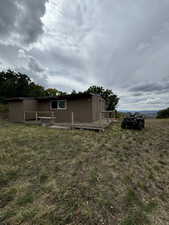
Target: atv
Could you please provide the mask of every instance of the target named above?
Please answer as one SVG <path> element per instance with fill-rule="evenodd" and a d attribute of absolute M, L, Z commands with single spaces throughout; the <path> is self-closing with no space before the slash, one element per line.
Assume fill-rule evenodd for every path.
<path fill-rule="evenodd" d="M 141 115 L 137 113 L 131 114 L 130 112 L 123 120 L 121 124 L 121 128 L 124 129 L 135 129 L 142 130 L 145 126 L 145 121 L 144 116 Z"/>

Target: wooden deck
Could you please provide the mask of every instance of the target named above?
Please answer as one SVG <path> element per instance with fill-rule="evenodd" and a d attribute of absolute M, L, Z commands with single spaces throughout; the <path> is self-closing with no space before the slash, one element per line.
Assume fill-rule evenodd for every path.
<path fill-rule="evenodd" d="M 79 123 L 74 121 L 74 114 L 72 111 L 71 116 L 71 122 L 69 123 L 56 123 L 56 118 L 54 112 L 50 111 L 43 111 L 39 112 L 33 111 L 25 111 L 24 114 L 24 122 L 25 124 L 29 124 L 40 125 L 55 129 L 73 129 L 88 130 L 99 131 L 103 131 L 111 124 L 115 121 L 115 116 L 114 111 L 104 111 L 100 113 L 100 120 L 96 121 L 97 122 Z"/>
<path fill-rule="evenodd" d="M 55 123 L 48 127 L 51 127 L 49 128 L 68 129 L 72 129 L 87 130 L 100 131 L 102 132 L 113 123 L 114 120 L 110 119 L 109 120 L 105 119 L 100 121 L 88 123 L 73 123 L 75 124 L 67 123 Z"/>
<path fill-rule="evenodd" d="M 88 123 L 73 123 L 75 124 L 69 123 L 60 123 L 48 122 L 50 123 L 45 122 L 45 123 L 39 120 L 38 121 L 34 120 L 30 121 L 26 121 L 23 123 L 30 125 L 39 125 L 50 128 L 55 129 L 71 129 L 88 130 L 102 132 L 104 132 L 105 129 L 111 125 L 114 121 L 113 119 L 102 119 L 104 120 Z"/>

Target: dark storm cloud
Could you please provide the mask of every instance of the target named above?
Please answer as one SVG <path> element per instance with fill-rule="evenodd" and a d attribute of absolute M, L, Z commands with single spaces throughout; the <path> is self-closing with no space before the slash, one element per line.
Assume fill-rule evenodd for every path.
<path fill-rule="evenodd" d="M 16 44 L 17 41 L 22 40 L 25 44 L 29 44 L 34 42 L 37 41 L 38 37 L 43 33 L 43 25 L 41 21 L 41 17 L 45 14 L 45 3 L 49 0 L 1 0 L 0 7 L 0 37 L 3 40 L 12 42 Z"/>
<path fill-rule="evenodd" d="M 131 96 L 139 97 L 137 96 L 142 96 L 144 94 L 142 93 L 135 93 Z"/>
<path fill-rule="evenodd" d="M 162 92 L 162 93 L 166 91 L 168 91 L 169 93 L 169 82 L 165 82 L 167 83 L 151 83 L 138 85 L 129 89 L 129 91 L 134 92 L 140 92 L 144 93 L 149 92 Z"/>
<path fill-rule="evenodd" d="M 45 13 L 45 2 L 46 4 L 47 0 L 23 0 L 25 1 L 18 0 L 19 2 L 20 14 L 18 18 L 18 30 L 19 34 L 21 34 L 24 41 L 25 42 L 29 44 L 30 43 L 32 43 L 36 41 L 39 35 L 43 33 L 43 25 L 41 19 L 41 18 Z"/>
<path fill-rule="evenodd" d="M 15 64 L 15 62 L 17 58 L 16 55 L 17 57 L 18 47 L 16 46 L 8 45 L 4 45 L 0 43 L 0 60 L 2 61 L 6 61 L 7 63 L 9 62 L 12 66 L 14 62 Z"/>
<path fill-rule="evenodd" d="M 21 66 L 19 67 L 15 67 L 15 69 L 18 73 L 18 71 L 27 75 L 31 78 L 31 80 L 35 81 L 34 82 L 39 84 L 45 86 L 47 82 L 47 76 L 45 72 L 45 71 L 42 73 L 32 71 L 31 68 L 30 68 L 26 66 Z"/>
<path fill-rule="evenodd" d="M 36 82 L 45 86 L 47 82 L 47 68 L 40 63 L 38 59 L 34 56 L 31 55 L 29 51 L 26 51 L 22 49 L 19 49 L 18 52 L 18 62 L 21 62 L 19 63 L 18 63 L 15 69 L 18 71 L 24 72 L 24 73 L 29 75 L 31 79 Z M 22 66 L 20 66 L 21 64 L 22 61 Z"/>
<path fill-rule="evenodd" d="M 15 0 L 1 0 L 0 5 L 0 38 L 4 38 L 6 36 L 12 31 L 15 29 L 15 22 L 17 18 L 18 13 L 19 13 L 17 5 Z"/>
<path fill-rule="evenodd" d="M 0 67 L 0 71 L 4 70 L 5 71 L 9 69 L 24 73 L 28 75 L 32 79 L 36 82 L 45 86 L 46 86 L 47 80 L 47 68 L 41 64 L 37 58 L 29 53 L 29 51 L 26 51 L 15 46 L 8 45 L 4 45 L 0 44 L 0 63 L 1 61 Z"/>
<path fill-rule="evenodd" d="M 46 65 L 50 69 L 50 73 L 51 79 L 53 76 L 53 81 L 55 81 L 59 75 L 63 77 L 68 78 L 69 81 L 73 79 L 74 80 L 85 84 L 87 79 L 86 75 L 85 65 L 85 61 L 82 57 L 82 56 L 77 53 L 71 51 L 71 50 L 68 52 L 60 47 L 53 47 L 52 49 L 48 50 L 46 50 L 44 55 L 44 51 L 43 51 L 36 49 L 31 50 L 30 53 L 36 57 L 41 59 L 41 63 L 42 65 Z M 80 90 L 81 86 L 80 88 L 77 90 Z"/>

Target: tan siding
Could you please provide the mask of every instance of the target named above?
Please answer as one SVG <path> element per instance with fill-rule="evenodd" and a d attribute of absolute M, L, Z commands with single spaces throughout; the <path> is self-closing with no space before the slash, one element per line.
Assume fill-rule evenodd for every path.
<path fill-rule="evenodd" d="M 92 97 L 78 99 L 68 100 L 67 101 L 67 109 L 65 110 L 53 110 L 55 114 L 56 118 L 56 122 L 71 122 L 72 120 L 72 111 L 74 114 L 74 122 L 90 122 L 95 121 L 100 119 L 100 115 L 103 110 L 104 112 L 104 100 L 99 96 L 90 96 Z M 50 104 L 51 100 L 38 101 L 34 100 L 26 99 L 24 101 L 20 101 L 10 102 L 9 105 L 9 120 L 11 121 L 20 122 L 24 121 L 24 111 L 51 111 Z M 33 114 L 29 113 L 31 114 L 26 115 L 30 117 L 26 119 L 35 119 L 35 113 Z"/>
<path fill-rule="evenodd" d="M 98 96 L 92 96 L 92 109 L 93 121 L 96 121 L 100 119 L 101 117 L 101 111 L 102 113 L 105 109 L 105 101 L 102 97 Z"/>
<path fill-rule="evenodd" d="M 71 122 L 72 114 L 73 111 L 74 115 L 74 121 L 77 122 L 88 122 L 92 121 L 92 99 L 90 98 L 86 98 L 82 99 L 72 100 L 67 100 L 67 109 L 65 110 L 54 110 L 56 118 L 56 122 Z M 38 110 L 41 111 L 47 111 L 51 110 L 50 105 L 50 101 L 40 101 L 38 104 Z"/>
<path fill-rule="evenodd" d="M 68 109 L 70 113 L 73 112 L 74 112 L 74 118 L 76 122 L 91 122 L 92 120 L 92 98 L 88 98 L 84 99 L 74 100 L 68 101 Z"/>
<path fill-rule="evenodd" d="M 32 120 L 36 119 L 36 113 L 34 112 L 35 113 L 30 113 L 31 111 L 38 111 L 38 107 L 37 100 L 30 99 L 26 99 L 23 101 L 24 107 L 24 112 L 29 112 L 27 113 L 26 114 L 26 120 Z"/>
<path fill-rule="evenodd" d="M 17 102 L 10 102 L 9 105 L 9 120 L 12 122 L 20 122 L 24 121 L 24 108 L 23 101 L 19 101 Z"/>
<path fill-rule="evenodd" d="M 37 100 L 28 100 L 30 99 L 26 100 L 28 99 L 24 100 L 24 110 L 27 111 L 37 111 L 38 108 L 36 107 L 38 107 L 37 102 Z"/>
<path fill-rule="evenodd" d="M 38 102 L 38 111 L 50 111 L 50 103 L 47 99 L 47 101 L 42 101 Z"/>

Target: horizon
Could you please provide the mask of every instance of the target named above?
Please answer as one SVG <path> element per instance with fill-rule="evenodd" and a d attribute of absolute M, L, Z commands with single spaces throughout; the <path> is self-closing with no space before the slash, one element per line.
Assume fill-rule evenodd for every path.
<path fill-rule="evenodd" d="M 117 110 L 120 112 L 157 112 L 161 110 L 127 110 L 123 109 L 121 110 Z"/>

